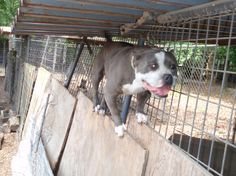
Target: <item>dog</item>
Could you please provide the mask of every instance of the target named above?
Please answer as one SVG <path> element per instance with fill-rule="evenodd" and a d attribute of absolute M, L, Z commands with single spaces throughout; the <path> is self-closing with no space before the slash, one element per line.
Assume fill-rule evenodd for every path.
<path fill-rule="evenodd" d="M 157 48 L 134 46 L 124 42 L 113 42 L 108 40 L 101 51 L 95 59 L 92 69 L 92 85 L 93 105 L 94 111 L 99 111 L 105 114 L 104 110 L 107 104 L 115 124 L 115 132 L 119 137 L 123 136 L 126 129 L 124 123 L 123 125 L 117 105 L 117 96 L 121 94 L 130 95 L 137 94 L 137 99 L 136 116 L 138 123 L 147 123 L 147 116 L 144 112 L 144 108 L 145 104 L 152 94 L 157 97 L 165 98 L 175 83 L 177 78 L 177 62 L 175 56 L 170 52 Z M 99 105 L 98 92 L 99 84 L 105 74 L 106 82 L 104 89 L 104 99 Z"/>

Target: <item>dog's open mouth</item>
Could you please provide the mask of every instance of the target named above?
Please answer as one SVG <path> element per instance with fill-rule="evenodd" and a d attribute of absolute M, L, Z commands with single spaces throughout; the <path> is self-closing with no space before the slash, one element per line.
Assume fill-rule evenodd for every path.
<path fill-rule="evenodd" d="M 144 89 L 145 89 L 156 95 L 160 97 L 167 97 L 168 94 L 171 89 L 171 86 L 169 85 L 164 85 L 161 87 L 155 87 L 150 85 L 150 84 L 145 81 L 143 81 L 143 85 Z"/>

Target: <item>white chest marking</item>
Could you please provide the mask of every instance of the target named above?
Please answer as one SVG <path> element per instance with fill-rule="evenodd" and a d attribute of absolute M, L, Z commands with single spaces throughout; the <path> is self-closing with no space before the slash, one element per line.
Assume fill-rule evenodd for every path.
<path fill-rule="evenodd" d="M 126 84 L 122 86 L 122 90 L 124 94 L 128 94 L 129 95 L 139 93 L 143 91 L 144 91 L 143 85 L 141 80 L 134 79 L 136 80 L 133 80 L 132 84 Z"/>

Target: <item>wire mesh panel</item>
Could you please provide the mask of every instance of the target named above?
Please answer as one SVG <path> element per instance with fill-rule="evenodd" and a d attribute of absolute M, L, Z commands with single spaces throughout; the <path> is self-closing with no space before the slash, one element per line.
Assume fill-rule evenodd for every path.
<path fill-rule="evenodd" d="M 151 112 L 150 116 L 151 126 L 162 135 L 178 146 L 195 159 L 215 175 L 234 175 L 236 171 L 233 166 L 233 161 L 236 161 L 235 128 L 235 97 L 236 87 L 235 76 L 236 78 L 235 41 L 236 34 L 235 27 L 235 12 L 230 13 L 195 19 L 169 24 L 157 25 L 153 29 L 149 34 L 149 43 L 161 47 L 174 49 L 179 65 L 179 73 L 178 82 L 172 92 L 167 99 L 163 100 L 158 99 L 150 100 L 146 111 Z"/>
<path fill-rule="evenodd" d="M 145 110 L 150 117 L 148 125 L 149 126 L 177 146 L 202 165 L 214 175 L 234 175 L 236 172 L 233 164 L 236 159 L 235 130 L 235 86 L 236 82 L 235 47 L 235 39 L 236 35 L 235 26 L 234 12 L 225 14 L 210 16 L 173 23 L 155 25 L 148 35 L 147 40 L 145 44 L 169 50 L 173 49 L 174 53 L 177 58 L 179 65 L 179 70 L 177 83 L 172 91 L 166 99 L 162 99 L 151 97 L 146 105 Z M 90 98 L 91 82 L 91 68 L 95 57 L 102 47 L 102 45 L 91 45 L 93 53 L 91 55 L 87 46 L 84 49 L 78 63 L 69 88 L 70 92 L 75 96 L 79 90 L 85 91 Z M 137 40 L 128 38 L 113 37 L 113 41 L 125 41 L 131 43 L 137 44 Z M 132 100 L 131 108 L 135 108 L 135 95 Z M 102 97 L 102 89 L 104 81 L 99 88 Z"/>
<path fill-rule="evenodd" d="M 5 66 L 5 62 L 8 51 L 8 49 L 7 40 L 4 40 L 0 42 L 0 66 L 3 67 Z"/>
<path fill-rule="evenodd" d="M 33 88 L 36 78 L 37 73 L 36 71 L 36 67 L 29 64 L 24 64 L 24 72 L 22 85 L 21 90 L 20 97 L 18 97 L 18 98 L 20 102 L 18 109 L 19 113 L 24 119 L 27 115 L 28 109 L 30 104 L 31 96 L 32 96 Z"/>

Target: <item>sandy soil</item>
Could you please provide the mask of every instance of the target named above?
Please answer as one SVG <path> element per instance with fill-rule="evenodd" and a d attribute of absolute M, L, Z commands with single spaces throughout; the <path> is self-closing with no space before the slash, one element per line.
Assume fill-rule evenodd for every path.
<path fill-rule="evenodd" d="M 17 137 L 16 133 L 9 133 L 4 135 L 4 140 L 2 148 L 2 150 L 0 150 L 0 175 L 5 176 L 10 176 L 11 174 L 11 162 L 12 156 L 16 154 L 18 145 L 17 138 Z"/>
<path fill-rule="evenodd" d="M 0 175 L 5 176 L 10 176 L 11 174 L 11 161 L 12 157 L 17 151 L 18 146 L 17 133 L 7 133 L 9 134 L 4 134 L 4 139 L 2 147 L 2 150 L 0 150 Z M 0 77 L 0 104 L 3 104 L 5 108 L 6 106 L 9 107 L 11 106 L 7 103 L 8 101 L 8 99 L 5 92 L 4 91 L 4 77 Z"/>

